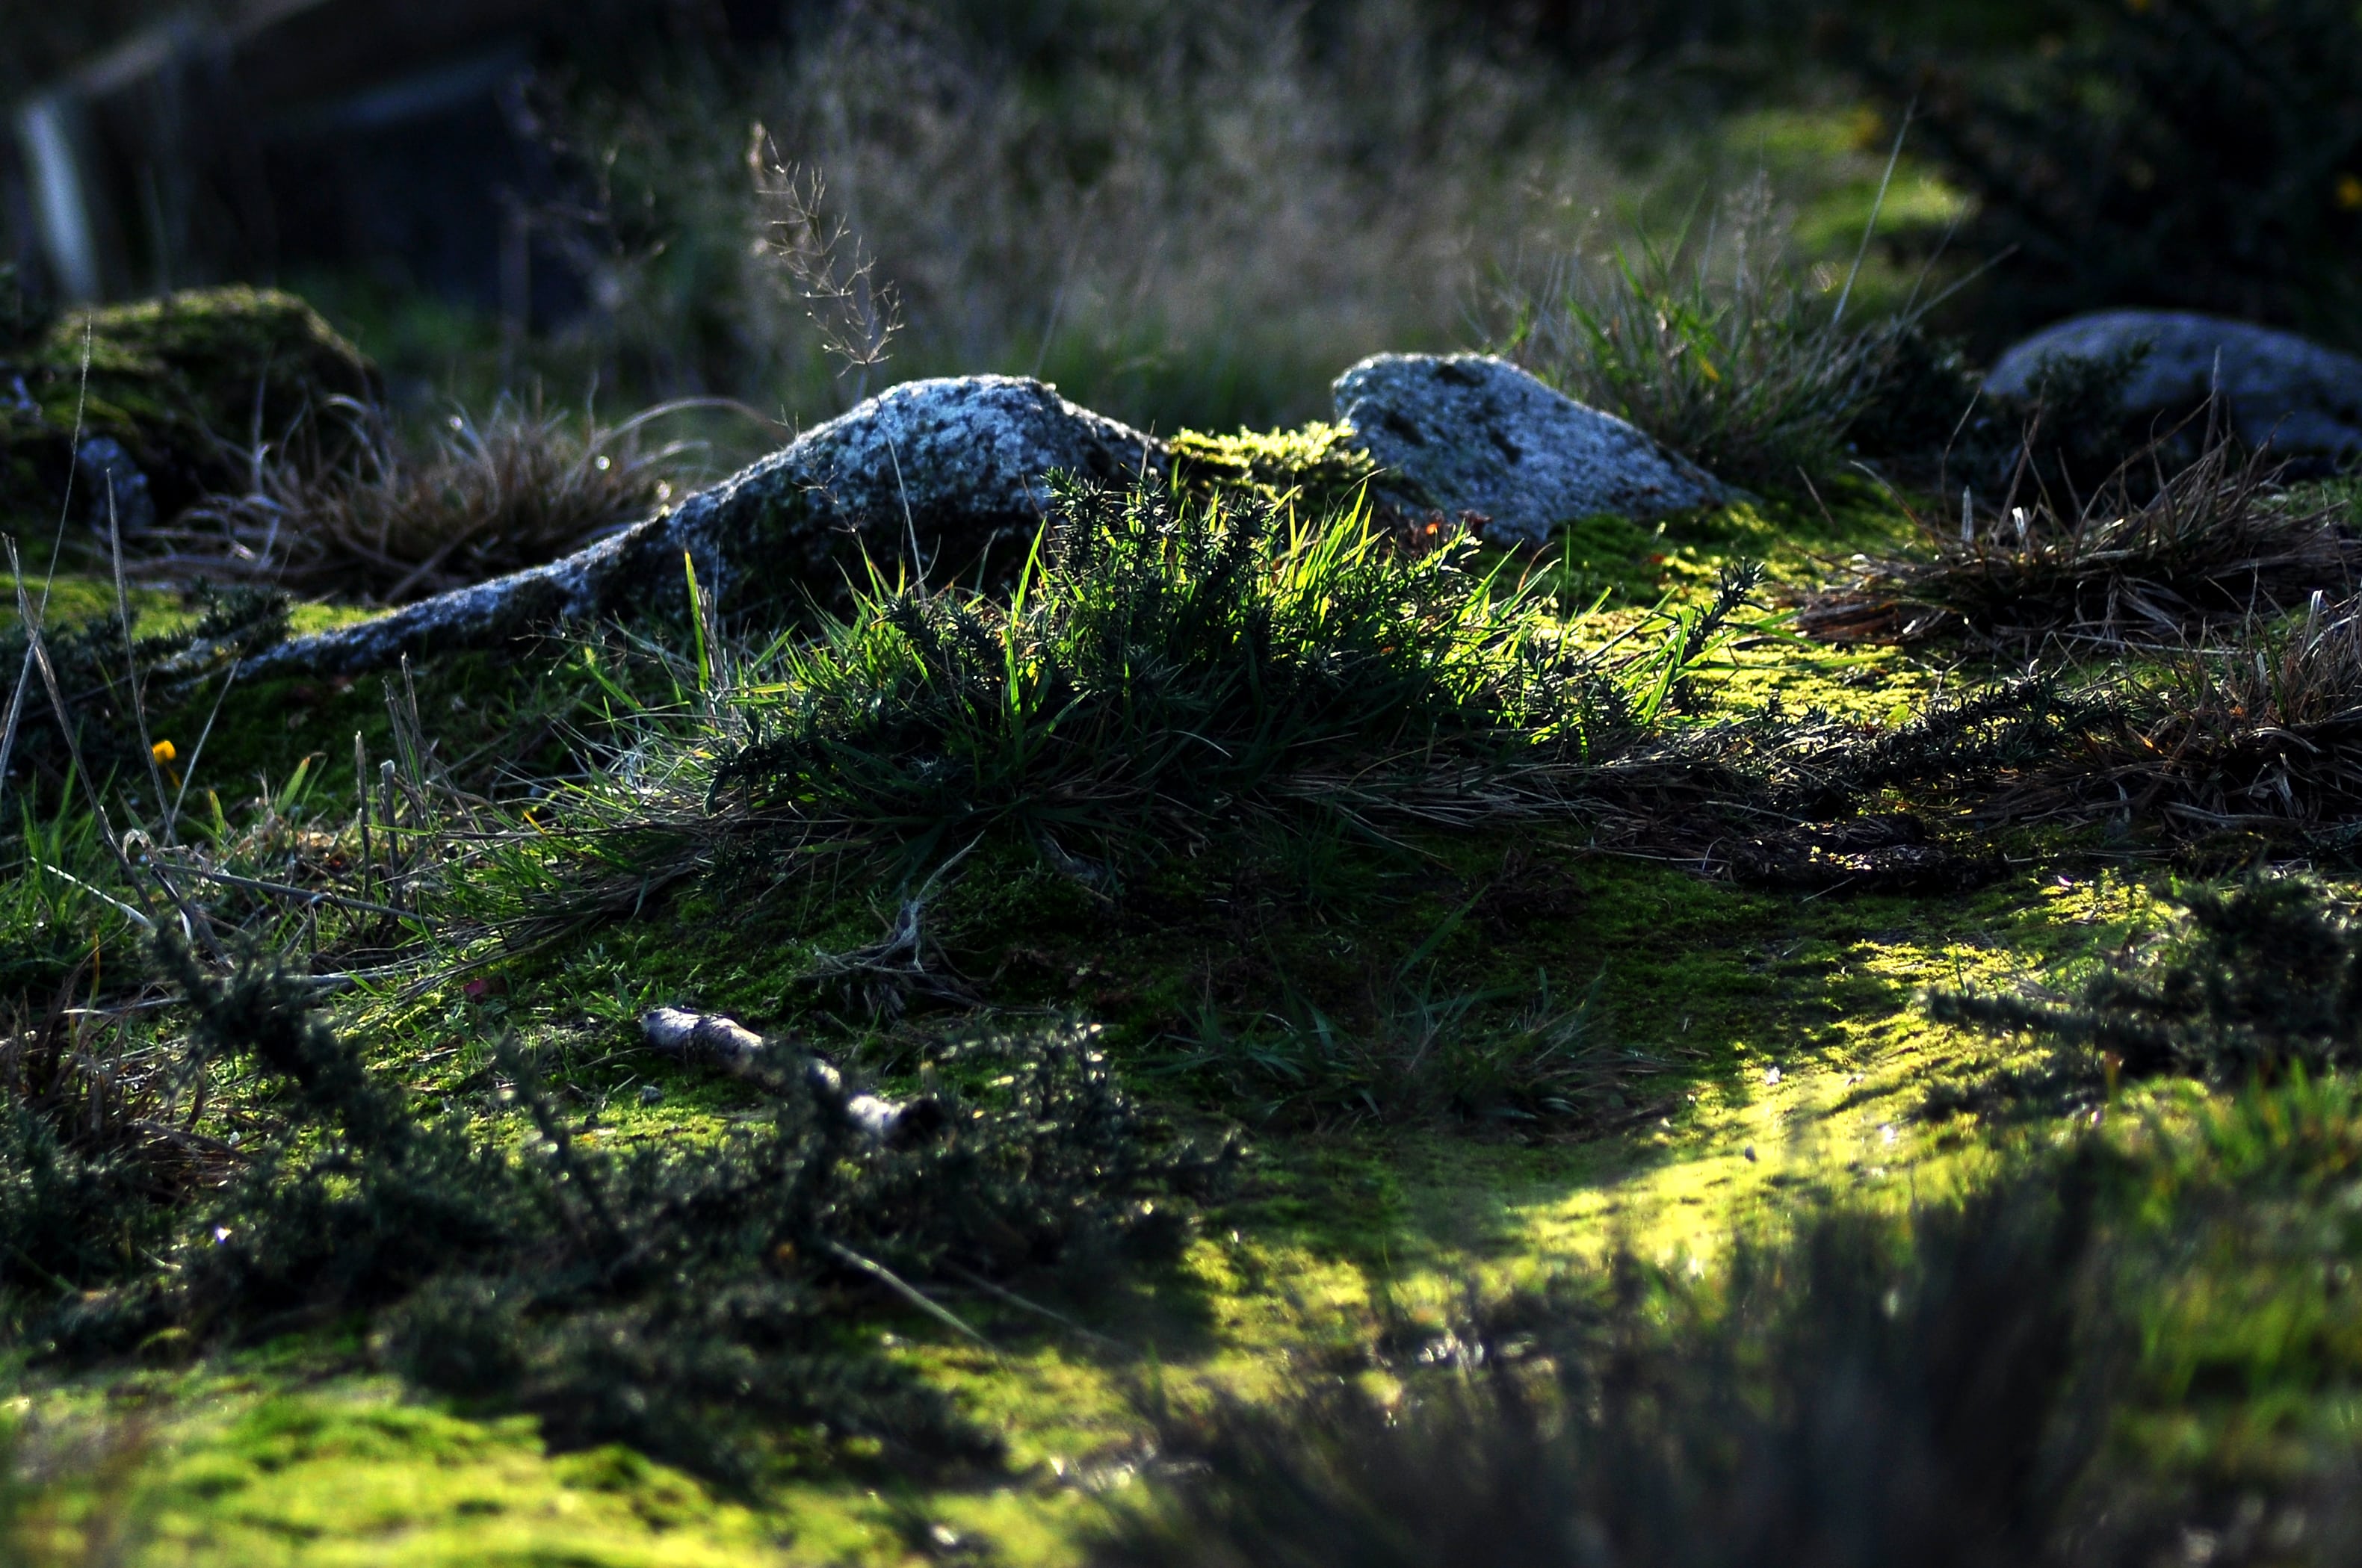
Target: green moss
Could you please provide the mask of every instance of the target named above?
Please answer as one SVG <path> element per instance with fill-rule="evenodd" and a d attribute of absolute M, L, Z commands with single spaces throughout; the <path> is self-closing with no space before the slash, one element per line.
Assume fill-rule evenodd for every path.
<path fill-rule="evenodd" d="M 70 315 L 56 323 L 38 349 L 33 363 L 51 376 L 40 402 L 52 422 L 71 419 L 86 350 L 93 424 L 125 415 L 136 425 L 193 422 L 199 430 L 236 440 L 259 421 L 264 439 L 271 439 L 331 396 L 366 398 L 373 391 L 374 374 L 363 356 L 304 301 L 278 291 L 229 287 L 189 291 Z"/>
<path fill-rule="evenodd" d="M 1245 431 L 1224 436 L 1183 430 L 1169 442 L 1178 481 L 1190 488 L 1246 494 L 1272 501 L 1293 500 L 1306 516 L 1316 516 L 1336 505 L 1351 502 L 1378 470 L 1375 462 L 1352 444 L 1350 426 L 1315 422 L 1295 430 L 1266 433 Z"/>
<path fill-rule="evenodd" d="M 880 1498 L 828 1479 L 783 1484 L 747 1515 L 628 1455 L 547 1456 L 519 1422 L 481 1422 L 400 1403 L 390 1387 L 341 1374 L 336 1338 L 278 1365 L 243 1355 L 173 1386 L 136 1493 L 161 1529 L 157 1561 L 323 1563 L 557 1557 L 590 1562 L 898 1561 L 913 1519 L 988 1543 L 1015 1562 L 1070 1563 L 1140 1432 L 1128 1393 L 1150 1358 L 1167 1389 L 1277 1393 L 1292 1366 L 1351 1364 L 1388 1310 L 1447 1321 L 1467 1280 L 1524 1281 L 1628 1238 L 1652 1252 L 1715 1254 L 1735 1226 L 1774 1225 L 1816 1194 L 1898 1205 L 1973 1182 L 2012 1133 L 1915 1118 L 1929 1080 L 2006 1062 L 2016 1047 L 1926 1024 L 1912 999 L 1930 981 L 2008 974 L 2028 956 L 2063 964 L 2118 940 L 2147 906 L 2138 887 L 2026 879 L 1959 901 L 1803 899 L 1732 891 L 1670 867 L 1592 855 L 1570 839 L 1542 851 L 1580 883 L 1572 903 L 1442 946 L 1444 984 L 1478 986 L 1540 966 L 1596 974 L 1619 1039 L 1665 1063 L 1628 1129 L 1606 1140 L 1432 1125 L 1266 1135 L 1252 1189 L 1208 1219 L 1178 1266 L 1116 1277 L 1087 1300 L 1045 1299 L 1106 1339 L 1091 1341 L 990 1297 L 955 1300 L 997 1347 L 983 1352 L 903 1311 L 872 1314 L 887 1348 L 1008 1440 L 1014 1474 L 996 1484 Z M 844 945 L 883 914 L 854 888 L 821 903 L 688 901 L 489 971 L 503 990 L 471 999 L 453 989 L 358 1014 L 425 1087 L 480 1094 L 483 1042 L 512 1027 L 550 1052 L 595 1147 L 709 1136 L 736 1113 L 728 1083 L 656 1062 L 635 1048 L 631 1016 L 650 999 L 717 1002 L 760 1024 L 800 1021 L 816 1045 L 887 1067 L 923 1017 L 889 1027 L 833 1017 L 795 983 L 812 944 Z M 943 911 L 964 971 L 997 996 L 1050 995 L 1063 1007 L 1130 1018 L 1118 1048 L 1145 1070 L 1162 1049 L 1155 1011 L 1218 955 L 1227 928 L 1219 909 L 1182 920 L 1181 901 L 1235 898 L 1211 877 L 1179 880 L 1111 927 L 1072 891 L 1021 876 L 985 875 Z M 1308 883 L 1274 904 L 1257 943 L 1308 968 L 1341 944 L 1393 960 L 1499 860 L 1501 847 L 1436 838 L 1376 860 L 1368 888 L 1321 898 Z"/>
<path fill-rule="evenodd" d="M 59 497 L 72 461 L 72 434 L 111 436 L 124 444 L 149 480 L 160 515 L 169 516 L 205 489 L 236 483 L 243 475 L 246 451 L 261 442 L 299 459 L 325 457 L 337 448 L 337 427 L 324 420 L 334 399 L 372 400 L 377 374 L 366 359 L 304 302 L 278 291 L 232 287 L 189 291 L 67 315 L 0 370 L 0 518 L 39 541 L 55 527 Z M 22 401 L 11 395 L 17 378 L 25 383 Z"/>
<path fill-rule="evenodd" d="M 95 1530 L 113 1530 L 133 1561 L 197 1564 L 349 1564 L 576 1563 L 601 1568 L 690 1568 L 772 1561 L 783 1521 L 718 1501 L 692 1481 L 622 1451 L 598 1450 L 552 1459 L 526 1420 L 473 1421 L 406 1402 L 386 1383 L 337 1376 L 309 1392 L 268 1393 L 267 1386 L 307 1368 L 263 1363 L 224 1374 L 140 1382 L 147 1417 L 108 1422 L 73 1390 L 47 1397 L 27 1412 L 43 1424 L 109 1436 L 134 1468 L 94 1495 L 52 1494 L 25 1529 L 37 1562 L 77 1562 Z"/>
<path fill-rule="evenodd" d="M 1020 1289 L 1097 1338 L 994 1296 L 944 1289 L 944 1300 L 993 1342 L 984 1350 L 882 1299 L 863 1303 L 855 1334 L 943 1389 L 1008 1446 L 1010 1471 L 953 1489 L 872 1490 L 837 1475 L 785 1480 L 740 1506 L 619 1450 L 552 1457 L 524 1420 L 473 1420 L 371 1378 L 355 1324 L 168 1375 L 119 1368 L 76 1386 L 17 1370 L 25 1412 L 144 1411 L 119 1472 L 85 1464 L 36 1501 L 70 1532 L 97 1497 L 134 1507 L 154 1562 L 900 1563 L 935 1525 L 1017 1563 L 1075 1563 L 1109 1494 L 1137 1497 L 1138 1387 L 1271 1397 L 1311 1369 L 1358 1369 L 1390 1317 L 1448 1324 L 1469 1289 L 1527 1283 L 1624 1244 L 1708 1270 L 1737 1232 L 1773 1234 L 1829 1200 L 1893 1210 L 1968 1190 L 2061 1127 L 2020 1111 L 1928 1115 L 1931 1090 L 1970 1087 L 2032 1061 L 2027 1045 L 1932 1023 L 1917 998 L 1930 986 L 2065 981 L 2159 923 L 2159 887 L 2072 851 L 1965 897 L 1796 896 L 1740 890 L 1594 842 L 1586 829 L 1518 825 L 1461 833 L 1230 832 L 1096 891 L 1016 846 L 980 845 L 929 911 L 929 964 L 1001 1018 L 1070 1013 L 1101 1022 L 1130 1080 L 1189 1125 L 1286 1101 L 1281 1076 L 1195 1059 L 1209 1007 L 1233 1036 L 1301 1002 L 1348 1032 L 1368 1029 L 1407 967 L 1437 996 L 1595 991 L 1596 1027 L 1633 1066 L 1592 1116 L 1535 1123 L 1323 1113 L 1261 1118 L 1248 1188 L 1203 1220 L 1178 1263 Z M 490 1048 L 508 1030 L 539 1050 L 588 1147 L 699 1146 L 748 1109 L 741 1086 L 642 1049 L 635 1017 L 658 1001 L 708 1005 L 800 1039 L 901 1092 L 934 1041 L 979 1019 L 942 993 L 817 981 L 818 959 L 876 942 L 911 889 L 850 861 L 834 880 L 776 883 L 761 865 L 653 894 L 632 915 L 536 945 L 484 938 L 466 970 L 366 991 L 341 1003 L 340 1022 L 418 1091 L 486 1102 L 500 1091 Z M 2225 1486 L 2289 1475 L 2309 1433 L 2334 1429 L 2362 1374 L 2362 1334 L 2336 1269 L 2362 1246 L 2350 1233 L 2353 1105 L 2286 1092 L 2239 1099 L 2147 1089 L 2107 1111 L 2159 1236 L 2196 1235 L 2188 1276 L 2142 1286 L 2145 1406 L 2125 1439 L 2168 1473 Z M 1626 607 L 1691 598 L 1731 556 L 1767 558 L 1793 584 L 1896 525 L 1882 503 L 1840 496 L 1832 514 L 1747 505 L 1657 528 L 1594 518 L 1563 534 L 1564 597 Z M 310 755 L 317 827 L 349 813 L 351 733 L 385 755 L 384 693 L 372 677 L 354 684 L 254 681 L 225 705 L 204 783 L 284 778 Z M 1775 618 L 1742 634 L 1700 684 L 1733 712 L 1770 697 L 1885 725 L 1963 672 L 1891 649 L 1830 650 L 1790 638 Z M 418 672 L 419 704 L 445 755 L 557 770 L 551 727 L 594 717 L 580 672 L 503 656 L 448 661 Z M 1284 491 L 1304 472 L 1233 447 L 1232 482 Z M 202 719 L 206 690 L 166 717 L 176 737 Z M 108 597 L 85 582 L 69 601 L 103 614 Z"/>
<path fill-rule="evenodd" d="M 47 607 L 40 619 L 52 630 L 83 625 L 111 616 L 117 605 L 113 582 L 87 575 L 61 573 L 54 576 L 28 572 L 21 587 L 37 605 L 47 596 Z M 133 587 L 128 590 L 135 632 L 142 636 L 161 635 L 179 630 L 193 621 L 178 595 L 149 587 Z M 17 606 L 18 581 L 0 571 L 0 635 L 21 625 Z"/>

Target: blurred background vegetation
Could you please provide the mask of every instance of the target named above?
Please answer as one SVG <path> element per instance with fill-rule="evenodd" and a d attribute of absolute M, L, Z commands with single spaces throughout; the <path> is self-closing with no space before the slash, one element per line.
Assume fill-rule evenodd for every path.
<path fill-rule="evenodd" d="M 1787 237 L 1783 263 L 1829 300 L 1842 291 L 1898 130 L 1910 122 L 1853 299 L 1864 312 L 1915 301 L 1978 357 L 2061 313 L 2106 304 L 2184 305 L 2293 325 L 2352 347 L 2362 334 L 2346 259 L 2362 226 L 2362 20 L 2334 0 L 1996 0 L 1993 4 L 1721 0 L 1631 7 L 1585 0 L 606 0 L 552 7 L 517 0 L 372 8 L 355 0 L 224 0 L 211 11 L 151 0 L 0 0 L 0 93 L 151 71 L 135 42 L 179 32 L 183 57 L 236 47 L 186 39 L 298 36 L 305 11 L 401 12 L 416 57 L 400 81 L 298 82 L 258 133 L 277 215 L 269 243 L 159 245 L 176 207 L 125 173 L 121 295 L 193 282 L 272 281 L 304 293 L 380 364 L 396 407 L 429 414 L 521 389 L 621 408 L 688 396 L 730 397 L 788 426 L 828 417 L 886 379 L 984 369 L 1043 375 L 1076 400 L 1154 429 L 1268 426 L 1325 415 L 1330 378 L 1364 353 L 1502 342 L 1513 307 L 1639 236 L 1706 258 L 1726 197 L 1761 179 Z M 782 218 L 748 169 L 760 126 L 830 258 L 900 308 L 884 362 L 854 367 L 830 348 L 832 298 L 764 238 Z M 475 164 L 492 188 L 403 193 L 404 170 Z M 41 299 L 31 227 L 39 180 L 17 181 L 17 245 Z M 742 421 L 723 439 L 766 444 L 775 432 Z M 304 55 L 282 39 L 277 71 L 303 76 Z"/>

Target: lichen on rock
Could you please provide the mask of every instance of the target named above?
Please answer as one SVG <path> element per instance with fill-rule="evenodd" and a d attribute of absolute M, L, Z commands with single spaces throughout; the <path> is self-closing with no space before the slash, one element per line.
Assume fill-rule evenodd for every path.
<path fill-rule="evenodd" d="M 347 673 L 381 666 L 399 657 L 500 642 L 543 623 L 675 610 L 686 604 L 685 555 L 725 614 L 778 615 L 814 602 L 832 606 L 875 565 L 889 576 L 906 570 L 938 583 L 1018 569 L 1050 504 L 1049 475 L 1061 472 L 1115 485 L 1165 478 L 1171 460 L 1164 444 L 1059 398 L 1052 386 L 1021 378 L 985 376 L 914 381 L 891 389 L 668 512 L 558 562 L 421 601 L 381 618 L 285 645 L 266 658 L 269 667 Z"/>
<path fill-rule="evenodd" d="M 1344 372 L 1333 388 L 1338 419 L 1383 470 L 1376 486 L 1405 504 L 1483 518 L 1485 534 L 1497 543 L 1539 543 L 1559 524 L 1602 513 L 1648 520 L 1716 505 L 1728 498 L 1719 480 L 1624 421 L 1570 400 L 1522 370 L 1493 356 L 1385 354 L 1364 359 Z"/>
<path fill-rule="evenodd" d="M 827 598 L 842 575 L 857 571 L 864 558 L 899 562 L 916 544 L 916 568 L 936 577 L 989 568 L 996 558 L 1013 571 L 1051 502 L 1047 476 L 1057 471 L 1117 485 L 1164 476 L 1169 460 L 1164 444 L 1064 400 L 1047 383 L 1008 376 L 976 376 L 906 382 L 808 432 L 781 452 L 681 508 L 674 528 L 692 554 L 711 554 L 716 588 L 730 607 L 816 592 Z"/>

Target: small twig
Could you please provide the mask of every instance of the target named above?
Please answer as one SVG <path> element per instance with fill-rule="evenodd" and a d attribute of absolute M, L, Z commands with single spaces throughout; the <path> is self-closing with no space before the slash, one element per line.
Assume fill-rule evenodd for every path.
<path fill-rule="evenodd" d="M 319 889 L 309 889 L 250 878 L 184 864 L 174 867 L 177 872 L 209 882 L 300 898 L 315 903 L 327 903 L 360 911 L 382 915 L 407 921 L 419 921 L 423 917 L 401 909 Z"/>
<path fill-rule="evenodd" d="M 1080 1336 L 1114 1348 L 1129 1352 L 1133 1348 L 1114 1338 L 1089 1329 L 1057 1312 L 1021 1296 L 958 1265 L 946 1263 L 945 1267 L 967 1284 L 1002 1301 L 1051 1321 Z"/>
<path fill-rule="evenodd" d="M 881 1282 L 913 1306 L 978 1343 L 993 1349 L 991 1341 L 949 1310 L 883 1266 L 831 1239 L 821 1244 L 830 1255 Z"/>
<path fill-rule="evenodd" d="M 157 928 L 156 922 L 148 915 L 61 869 L 44 862 L 35 862 L 40 869 L 67 882 L 101 899 L 151 933 Z"/>
<path fill-rule="evenodd" d="M 354 748 L 358 805 L 358 819 L 360 842 L 360 875 L 362 894 L 368 894 L 373 866 L 373 856 L 369 789 L 368 754 L 361 732 L 357 729 L 354 738 Z"/>
<path fill-rule="evenodd" d="M 387 759 L 380 763 L 381 802 L 388 840 L 388 857 L 386 881 L 387 895 L 390 901 L 398 900 L 401 895 L 403 869 L 396 828 L 396 796 L 394 784 L 396 765 L 392 759 Z"/>
<path fill-rule="evenodd" d="M 231 960 L 214 934 L 210 919 L 206 913 L 183 895 L 167 874 L 165 867 L 155 852 L 152 840 L 148 840 L 142 863 L 181 916 L 184 936 L 202 942 L 212 959 L 226 967 Z"/>
<path fill-rule="evenodd" d="M 143 1119 L 133 1119 L 123 1124 L 184 1146 L 198 1148 L 206 1152 L 234 1157 L 247 1157 L 235 1146 L 216 1138 Z"/>

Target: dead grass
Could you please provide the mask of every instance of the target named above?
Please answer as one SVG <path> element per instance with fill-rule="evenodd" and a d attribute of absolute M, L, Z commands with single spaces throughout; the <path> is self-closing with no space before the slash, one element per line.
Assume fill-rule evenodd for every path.
<path fill-rule="evenodd" d="M 2178 836 L 2229 830 L 2261 831 L 2275 837 L 2350 817 L 2362 806 L 2362 597 L 2334 603 L 2317 593 L 2303 614 L 2281 622 L 2250 621 L 2219 645 L 2189 645 L 2157 659 L 2128 677 L 2103 723 L 2054 762 L 1996 795 L 1987 811 L 2013 817 L 2109 815 L 2160 822 Z"/>
<path fill-rule="evenodd" d="M 2355 582 L 2358 546 L 2334 506 L 2309 501 L 2282 486 L 2282 470 L 2258 455 L 2242 455 L 2218 430 L 2190 465 L 2169 474 L 2161 467 L 2165 439 L 2129 460 L 2089 499 L 2012 489 L 1988 512 L 1965 490 L 1958 521 L 1912 511 L 1926 548 L 1914 557 L 1860 562 L 1851 580 L 1816 597 L 1798 617 L 1801 630 L 1831 641 L 1913 641 L 1958 635 L 1996 650 L 2180 643 L 2203 630 L 2289 611 L 2317 592 L 2344 595 Z"/>
<path fill-rule="evenodd" d="M 481 422 L 455 412 L 422 452 L 403 441 L 382 410 L 339 399 L 327 411 L 350 435 L 350 456 L 320 473 L 277 452 L 257 456 L 244 493 L 209 497 L 148 538 L 150 550 L 133 565 L 139 575 L 168 579 L 273 583 L 306 597 L 381 605 L 403 603 L 557 558 L 665 505 L 701 471 L 705 448 L 693 441 L 654 442 L 649 433 L 668 417 L 701 404 L 664 404 L 613 426 L 503 398 Z"/>

